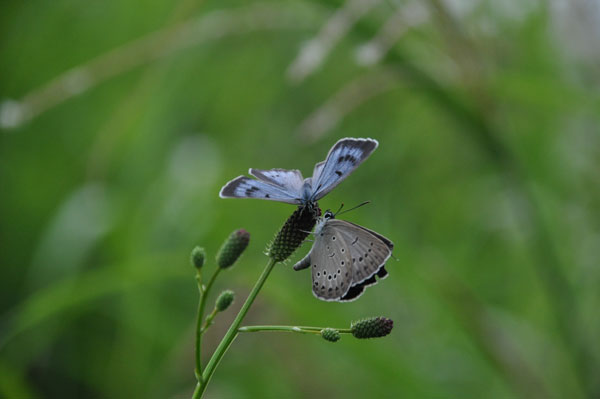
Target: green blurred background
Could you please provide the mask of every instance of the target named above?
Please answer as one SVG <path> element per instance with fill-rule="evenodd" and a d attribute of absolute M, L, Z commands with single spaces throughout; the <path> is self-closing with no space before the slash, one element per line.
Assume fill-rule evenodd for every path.
<path fill-rule="evenodd" d="M 250 168 L 300 168 L 307 176 L 337 139 L 344 137 L 375 137 L 381 145 L 371 158 L 319 204 L 325 209 L 372 200 L 372 204 L 343 216 L 393 239 L 397 260 L 388 262 L 389 277 L 351 304 L 321 303 L 311 295 L 309 272 L 294 272 L 290 266 L 310 249 L 307 242 L 287 264 L 276 266 L 244 324 L 292 324 L 343 327 L 359 317 L 384 315 L 396 322 L 390 337 L 362 342 L 347 336 L 334 345 L 308 335 L 258 333 L 241 335 L 224 358 L 205 396 L 213 398 L 407 397 L 412 398 L 599 398 L 600 212 L 600 133 L 600 5 L 587 1 L 399 1 L 210 2 L 190 1 L 35 1 L 5 1 L 0 6 L 0 398 L 188 398 L 193 390 L 193 339 L 197 293 L 188 255 L 194 245 L 203 245 L 209 253 L 208 271 L 223 239 L 235 228 L 251 231 L 251 245 L 237 265 L 219 277 L 214 294 L 227 287 L 238 294 L 234 308 L 220 315 L 205 339 L 207 355 L 212 352 L 266 262 L 265 247 L 294 208 L 274 202 L 218 199 L 220 186 Z"/>

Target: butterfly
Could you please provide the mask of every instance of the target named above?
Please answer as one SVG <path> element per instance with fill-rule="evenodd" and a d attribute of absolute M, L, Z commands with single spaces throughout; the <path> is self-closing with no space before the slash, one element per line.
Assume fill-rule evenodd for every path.
<path fill-rule="evenodd" d="M 312 292 L 319 299 L 327 301 L 352 301 L 361 296 L 365 288 L 377 283 L 377 278 L 384 279 L 388 274 L 384 267 L 386 262 L 392 254 L 393 244 L 389 239 L 375 232 L 361 226 L 346 221 L 335 219 L 335 215 L 329 210 L 318 220 L 314 233 L 315 237 L 313 246 L 308 254 L 294 266 L 295 271 L 311 267 L 312 276 Z"/>
<path fill-rule="evenodd" d="M 376 140 L 368 138 L 345 138 L 339 140 L 330 150 L 325 161 L 320 162 L 315 165 L 312 177 L 304 178 L 299 170 L 274 169 L 264 170 L 250 168 L 248 173 L 257 179 L 253 179 L 245 176 L 239 176 L 224 185 L 218 195 L 222 198 L 256 198 L 300 205 L 311 205 L 327 194 L 349 175 L 363 162 L 368 158 L 378 145 Z"/>

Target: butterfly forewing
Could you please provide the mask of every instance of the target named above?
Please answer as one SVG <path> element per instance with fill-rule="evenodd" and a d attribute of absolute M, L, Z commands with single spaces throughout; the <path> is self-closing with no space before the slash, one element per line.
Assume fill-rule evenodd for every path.
<path fill-rule="evenodd" d="M 226 184 L 221 190 L 219 194 L 221 198 L 253 198 L 271 200 L 293 204 L 300 204 L 299 195 L 301 194 L 263 181 L 256 180 L 243 176 L 239 176 Z"/>
<path fill-rule="evenodd" d="M 378 147 L 378 141 L 371 139 L 357 139 L 347 138 L 338 141 L 332 148 L 322 166 L 321 163 L 316 165 L 312 179 L 312 199 L 315 201 L 326 195 L 342 181 L 363 162 L 367 159 L 372 152 Z"/>
<path fill-rule="evenodd" d="M 317 163 L 314 168 L 313 171 L 312 179 L 316 181 L 319 177 L 325 165 L 326 161 L 322 161 L 318 163 Z"/>
<path fill-rule="evenodd" d="M 353 279 L 352 286 L 361 283 L 375 275 L 384 265 L 387 260 L 391 255 L 393 244 L 386 238 L 380 235 L 362 227 L 342 220 L 331 220 L 327 223 L 337 231 L 341 232 L 342 236 L 346 243 L 350 252 L 353 271 Z"/>
<path fill-rule="evenodd" d="M 350 288 L 353 280 L 351 262 L 350 252 L 341 232 L 336 229 L 331 227 L 328 222 L 315 237 L 315 242 L 310 254 L 311 269 L 314 295 L 320 299 L 328 301 L 334 301 L 338 300 L 345 295 Z"/>

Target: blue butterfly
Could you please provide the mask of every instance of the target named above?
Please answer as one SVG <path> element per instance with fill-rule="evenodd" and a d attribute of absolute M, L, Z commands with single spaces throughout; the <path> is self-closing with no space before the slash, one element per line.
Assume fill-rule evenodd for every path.
<path fill-rule="evenodd" d="M 240 176 L 228 182 L 221 190 L 219 194 L 221 198 L 256 198 L 300 205 L 311 205 L 326 195 L 357 168 L 363 162 L 368 158 L 378 145 L 376 140 L 368 138 L 345 138 L 338 141 L 330 150 L 325 161 L 317 163 L 314 168 L 312 177 L 304 178 L 299 170 L 272 169 L 268 170 L 249 169 L 249 173 L 257 179 L 253 179 L 246 176 Z"/>

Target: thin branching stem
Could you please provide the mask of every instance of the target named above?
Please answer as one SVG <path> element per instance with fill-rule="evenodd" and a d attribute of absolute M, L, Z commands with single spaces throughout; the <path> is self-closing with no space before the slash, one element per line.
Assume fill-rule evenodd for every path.
<path fill-rule="evenodd" d="M 208 328 L 211 325 L 214 318 L 218 312 L 217 308 L 215 307 L 209 315 L 207 316 L 203 326 L 202 326 L 201 330 L 201 334 L 203 334 Z"/>
<path fill-rule="evenodd" d="M 309 333 L 316 334 L 320 334 L 325 327 L 294 326 L 274 325 L 259 325 L 255 326 L 246 326 L 238 328 L 238 332 L 250 332 L 273 331 L 292 332 L 305 334 Z M 352 330 L 348 328 L 344 329 L 335 329 L 341 334 L 351 334 Z"/>
<path fill-rule="evenodd" d="M 225 335 L 210 359 L 204 371 L 200 380 L 197 385 L 192 398 L 197 399 L 201 397 L 206 388 L 220 361 L 238 333 L 238 330 L 243 320 L 270 273 L 277 262 L 271 258 L 266 266 L 242 307 Z"/>
<path fill-rule="evenodd" d="M 199 384 L 202 380 L 201 346 L 202 334 L 203 333 L 202 324 L 204 312 L 207 296 L 219 273 L 223 269 L 217 267 L 206 286 L 202 285 L 201 275 L 200 271 L 197 272 L 196 277 L 199 293 L 199 300 L 196 329 L 196 368 L 195 372 Z"/>

